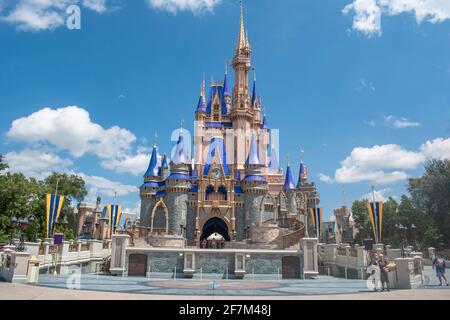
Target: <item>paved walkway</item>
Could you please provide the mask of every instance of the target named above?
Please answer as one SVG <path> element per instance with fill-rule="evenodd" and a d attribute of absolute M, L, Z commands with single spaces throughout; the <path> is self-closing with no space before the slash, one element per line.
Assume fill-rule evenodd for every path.
<path fill-rule="evenodd" d="M 74 274 L 68 277 L 47 275 L 41 275 L 38 285 L 0 283 L 0 299 L 38 299 L 45 300 L 62 299 L 75 300 L 79 299 L 98 300 L 108 300 L 112 299 L 125 300 L 158 300 L 162 299 L 191 300 L 205 299 L 210 300 L 223 300 L 280 299 L 285 300 L 302 299 L 325 300 L 323 299 L 343 300 L 368 299 L 372 300 L 395 299 L 408 300 L 415 299 L 450 300 L 450 287 L 437 287 L 437 282 L 431 269 L 426 269 L 427 284 L 424 288 L 412 290 L 395 290 L 391 292 L 375 293 L 367 287 L 367 282 L 363 280 L 349 280 L 324 276 L 309 280 L 261 280 L 257 281 L 243 280 L 182 280 L 165 279 L 125 278 L 108 276 L 86 275 Z"/>
<path fill-rule="evenodd" d="M 259 299 L 270 300 L 383 300 L 387 299 L 406 300 L 450 300 L 450 289 L 446 288 L 434 288 L 411 290 L 401 290 L 382 293 L 360 293 L 335 295 L 271 296 L 258 297 L 244 296 L 240 297 L 234 296 L 178 296 L 152 295 L 121 293 L 116 293 L 80 290 L 71 290 L 43 287 L 21 284 L 0 283 L 0 299 L 17 300 L 235 300 L 255 300 Z"/>

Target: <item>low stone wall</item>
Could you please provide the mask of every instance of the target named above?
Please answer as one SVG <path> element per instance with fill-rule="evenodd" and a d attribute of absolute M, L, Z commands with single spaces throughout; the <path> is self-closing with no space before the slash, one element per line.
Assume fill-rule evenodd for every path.
<path fill-rule="evenodd" d="M 225 276 L 230 279 L 237 277 L 237 270 L 247 277 L 260 276 L 267 276 L 274 279 L 282 276 L 283 266 L 283 257 L 297 258 L 298 266 L 294 267 L 297 277 L 301 277 L 303 261 L 303 252 L 291 250 L 240 250 L 226 249 L 216 250 L 208 249 L 142 248 L 129 247 L 126 249 L 125 274 L 132 273 L 136 270 L 129 270 L 136 267 L 130 265 L 130 255 L 145 255 L 147 259 L 146 273 L 139 275 L 149 277 L 159 275 L 164 275 L 170 278 L 174 276 L 175 270 L 177 277 L 183 277 L 187 275 L 185 268 L 186 263 L 185 259 L 187 254 L 192 260 L 192 265 L 188 273 L 190 277 L 196 277 L 212 275 Z M 244 260 L 243 269 L 238 269 L 236 263 L 239 255 Z"/>
<path fill-rule="evenodd" d="M 148 240 L 148 244 L 153 247 L 177 248 L 181 248 L 185 246 L 185 242 L 184 238 L 178 237 L 177 236 L 163 235 L 159 236 L 155 235 L 151 235 L 147 238 Z"/>

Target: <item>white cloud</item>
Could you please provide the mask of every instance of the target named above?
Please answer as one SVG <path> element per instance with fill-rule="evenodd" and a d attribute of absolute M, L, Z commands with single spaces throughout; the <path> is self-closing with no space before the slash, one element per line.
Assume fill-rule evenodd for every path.
<path fill-rule="evenodd" d="M 191 11 L 196 14 L 206 12 L 212 12 L 215 6 L 223 0 L 147 0 L 151 7 L 163 10 L 168 11 L 175 14 L 179 11 Z"/>
<path fill-rule="evenodd" d="M 450 159 L 450 138 L 445 139 L 441 138 L 438 138 L 432 141 L 428 141 L 425 143 L 420 147 L 420 151 L 429 159 L 433 158 L 436 159 L 442 160 L 446 159 Z"/>
<path fill-rule="evenodd" d="M 393 191 L 389 188 L 384 188 L 386 189 L 377 190 L 376 189 L 374 193 L 375 195 L 375 201 L 379 201 L 386 202 L 389 198 L 388 192 L 389 193 Z M 361 200 L 368 200 L 373 201 L 373 194 L 371 191 L 370 193 L 364 194 L 361 198 Z M 390 196 L 394 198 L 396 197 Z"/>
<path fill-rule="evenodd" d="M 353 0 L 350 4 L 346 5 L 343 10 L 344 15 L 353 14 L 353 22 L 352 29 L 360 32 L 368 36 L 378 36 L 382 34 L 381 19 L 382 15 L 394 16 L 405 13 L 413 14 L 415 16 L 417 23 L 421 23 L 425 21 L 432 23 L 439 23 L 450 19 L 450 1 L 446 0 Z"/>
<path fill-rule="evenodd" d="M 11 127 L 7 133 L 7 137 L 13 140 L 30 143 L 41 142 L 47 142 L 57 147 L 61 150 L 67 150 L 71 152 L 73 156 L 80 157 L 87 153 L 94 154 L 102 158 L 111 158 L 127 152 L 131 149 L 131 145 L 137 138 L 129 131 L 116 126 L 106 129 L 99 125 L 91 121 L 89 113 L 85 110 L 76 106 L 71 106 L 63 108 L 56 109 L 44 108 L 28 116 L 13 121 Z"/>
<path fill-rule="evenodd" d="M 335 173 L 335 180 L 339 183 L 352 183 L 364 181 L 370 181 L 382 184 L 387 184 L 397 182 L 408 178 L 408 174 L 404 170 L 415 168 L 424 161 L 424 156 L 419 153 L 408 151 L 397 145 L 392 144 L 388 145 L 375 146 L 371 148 L 361 148 L 363 147 L 354 148 L 349 157 L 341 162 L 341 167 Z"/>
<path fill-rule="evenodd" d="M 8 164 L 11 172 L 21 172 L 27 176 L 42 179 L 46 177 L 55 171 L 58 172 L 67 171 L 73 164 L 72 160 L 62 158 L 52 152 L 30 149 L 25 149 L 19 152 L 10 152 L 5 155 L 5 160 Z"/>
<path fill-rule="evenodd" d="M 84 6 L 90 9 L 99 13 L 102 13 L 106 11 L 107 9 L 106 4 L 106 0 L 83 0 L 82 3 Z"/>
<path fill-rule="evenodd" d="M 417 152 L 407 150 L 400 146 L 392 144 L 388 145 L 375 146 L 371 148 L 358 147 L 353 149 L 350 155 L 345 160 L 341 162 L 341 167 L 335 171 L 335 181 L 339 183 L 355 183 L 365 181 L 380 184 L 388 184 L 398 182 L 406 179 L 410 176 L 406 171 L 415 169 L 426 161 L 432 159 L 450 159 L 450 138 L 437 138 L 437 139 L 423 143 Z"/>
<path fill-rule="evenodd" d="M 139 216 L 140 218 L 141 206 L 141 201 L 137 201 L 134 206 L 135 207 L 125 207 L 122 211 L 130 215 L 135 215 L 137 219 Z"/>
<path fill-rule="evenodd" d="M 361 32 L 368 36 L 377 35 L 381 35 L 381 10 L 378 5 L 376 0 L 354 0 L 352 3 L 345 6 L 343 10 L 343 14 L 347 15 L 348 14 L 353 13 L 354 15 L 352 28 Z"/>
<path fill-rule="evenodd" d="M 367 120 L 369 121 L 365 121 L 363 122 L 369 126 L 374 127 L 376 126 L 376 122 L 373 120 Z"/>
<path fill-rule="evenodd" d="M 334 179 L 333 179 L 329 176 L 322 173 L 318 173 L 318 177 L 320 181 L 330 184 L 331 184 L 335 182 Z"/>
<path fill-rule="evenodd" d="M 66 17 L 66 10 L 70 5 L 79 4 L 79 0 L 18 0 L 14 1 L 2 0 L 3 2 L 3 10 L 0 11 L 0 20 L 15 26 L 18 30 L 25 31 L 33 31 L 52 30 L 65 25 Z M 106 0 L 84 0 L 80 3 L 86 8 L 101 13 L 106 11 Z"/>
<path fill-rule="evenodd" d="M 87 201 L 95 202 L 96 197 L 99 195 L 110 197 L 114 196 L 117 191 L 117 196 L 123 196 L 140 191 L 137 187 L 110 180 L 101 176 L 90 175 L 80 172 L 75 172 L 72 168 L 73 162 L 69 159 L 65 159 L 51 152 L 35 149 L 25 149 L 20 152 L 10 152 L 5 155 L 5 160 L 10 167 L 10 172 L 22 172 L 25 176 L 40 179 L 44 179 L 49 176 L 53 172 L 57 172 L 78 175 L 85 181 L 88 192 Z"/>
<path fill-rule="evenodd" d="M 149 163 L 150 159 L 150 155 L 147 153 L 142 153 L 132 156 L 126 155 L 119 158 L 105 160 L 100 163 L 103 168 L 115 171 L 119 173 L 130 173 L 136 176 L 144 173 Z"/>
<path fill-rule="evenodd" d="M 416 127 L 420 126 L 420 124 L 421 123 L 412 121 L 407 118 L 403 117 L 398 117 L 391 115 L 384 117 L 384 121 L 387 126 L 397 129 L 401 129 L 405 128 Z"/>
<path fill-rule="evenodd" d="M 82 173 L 74 173 L 83 178 L 86 183 L 88 187 L 89 199 L 98 195 L 106 196 L 111 197 L 115 196 L 116 191 L 118 196 L 125 196 L 129 194 L 138 192 L 139 190 L 137 187 L 130 185 L 123 184 L 119 182 L 112 181 L 106 178 L 98 176 L 89 175 Z"/>

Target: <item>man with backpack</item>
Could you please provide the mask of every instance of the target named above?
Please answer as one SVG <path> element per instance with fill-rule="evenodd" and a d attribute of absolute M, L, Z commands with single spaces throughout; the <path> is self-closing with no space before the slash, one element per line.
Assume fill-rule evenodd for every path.
<path fill-rule="evenodd" d="M 440 283 L 439 286 L 443 286 L 442 279 L 444 279 L 447 287 L 449 284 L 445 275 L 446 262 L 444 256 L 440 253 L 434 258 L 433 263 L 433 269 L 437 270 L 436 271 L 436 275 L 438 278 Z"/>

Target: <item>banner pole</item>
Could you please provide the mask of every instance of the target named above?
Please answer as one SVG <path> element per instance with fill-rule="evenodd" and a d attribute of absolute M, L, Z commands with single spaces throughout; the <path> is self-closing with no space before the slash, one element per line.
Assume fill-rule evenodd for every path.
<path fill-rule="evenodd" d="M 53 219 L 53 218 L 56 213 L 56 205 L 57 197 L 59 182 L 59 178 L 56 179 L 56 184 L 55 195 L 53 203 L 53 207 L 51 219 L 51 227 L 52 237 L 54 234 L 54 229 L 53 224 L 54 226 Z"/>
<path fill-rule="evenodd" d="M 377 226 L 377 219 L 375 219 L 375 218 L 377 214 L 377 208 L 375 196 L 375 185 L 372 185 L 371 188 L 372 188 L 373 204 L 373 208 L 374 222 L 374 226 L 373 226 L 375 230 L 375 241 L 378 245 L 378 241 Z"/>

